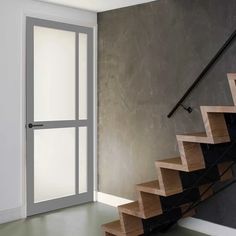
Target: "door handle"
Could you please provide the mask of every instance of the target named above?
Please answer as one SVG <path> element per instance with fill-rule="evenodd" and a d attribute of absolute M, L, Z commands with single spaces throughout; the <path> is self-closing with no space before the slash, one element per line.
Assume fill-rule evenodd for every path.
<path fill-rule="evenodd" d="M 43 127 L 43 124 L 34 124 L 30 123 L 29 125 L 28 123 L 28 128 L 39 127 Z"/>

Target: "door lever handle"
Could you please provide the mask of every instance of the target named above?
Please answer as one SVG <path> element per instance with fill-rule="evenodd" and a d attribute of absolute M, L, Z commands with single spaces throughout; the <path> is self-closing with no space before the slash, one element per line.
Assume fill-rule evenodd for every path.
<path fill-rule="evenodd" d="M 34 124 L 30 123 L 29 125 L 28 123 L 28 128 L 39 127 L 43 127 L 43 124 Z"/>

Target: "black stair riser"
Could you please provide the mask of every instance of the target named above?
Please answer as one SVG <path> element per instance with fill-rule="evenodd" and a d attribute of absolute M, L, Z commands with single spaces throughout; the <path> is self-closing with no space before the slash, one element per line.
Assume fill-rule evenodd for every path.
<path fill-rule="evenodd" d="M 195 188 L 205 184 L 213 183 L 212 182 L 220 180 L 220 174 L 217 166 L 214 166 L 214 167 L 196 171 L 192 172 L 179 172 L 182 185 L 183 189 L 186 190 L 194 187 Z M 204 176 L 206 177 L 201 177 Z M 197 180 L 197 184 L 196 182 Z"/>
<path fill-rule="evenodd" d="M 230 148 L 230 147 L 232 144 L 232 142 L 228 142 L 230 143 L 214 144 L 201 144 L 202 151 L 204 156 L 206 167 L 208 167 L 210 166 L 217 161 L 217 164 L 228 161 L 236 161 L 236 145 L 235 145 Z M 228 150 L 227 152 L 226 154 L 226 150 Z"/>
<path fill-rule="evenodd" d="M 170 210 L 168 209 L 172 209 L 174 207 L 178 207 L 182 205 L 187 203 L 191 203 L 197 201 L 200 197 L 200 193 L 198 188 L 193 188 L 195 189 L 192 189 L 184 191 L 181 193 L 166 197 L 164 197 L 160 196 L 161 206 L 162 204 L 162 209 L 164 212 Z"/>
<path fill-rule="evenodd" d="M 225 119 L 229 134 L 230 138 L 230 139 L 235 141 L 236 139 L 236 114 L 234 113 L 225 113 L 224 115 Z"/>
<path fill-rule="evenodd" d="M 176 208 L 167 213 L 165 213 L 161 215 L 147 219 L 144 219 L 142 220 L 143 224 L 144 234 L 145 236 L 150 235 L 150 232 L 153 232 L 155 229 L 155 232 L 161 232 L 165 226 L 171 223 L 177 222 L 182 216 L 182 212 L 181 208 Z"/>
<path fill-rule="evenodd" d="M 220 163 L 227 161 L 236 161 L 236 145 L 231 148 L 222 158 L 222 156 L 227 149 L 229 148 L 232 143 L 232 141 L 236 141 L 236 114 L 232 113 L 225 113 L 224 115 L 229 134 L 231 141 L 231 142 L 219 144 L 201 144 L 201 148 L 204 156 L 205 162 L 207 167 L 213 164 L 217 159 L 221 159 L 217 162 Z"/>

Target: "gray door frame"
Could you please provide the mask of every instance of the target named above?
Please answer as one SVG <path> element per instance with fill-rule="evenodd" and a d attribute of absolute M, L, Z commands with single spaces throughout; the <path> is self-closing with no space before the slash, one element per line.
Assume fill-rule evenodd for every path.
<path fill-rule="evenodd" d="M 26 129 L 27 129 L 26 136 L 26 173 L 27 195 L 27 215 L 29 216 L 67 207 L 93 201 L 94 178 L 93 167 L 94 169 L 93 152 L 93 144 L 94 128 L 93 119 L 94 115 L 93 113 L 94 109 L 93 98 L 93 51 L 93 28 L 84 27 L 52 21 L 29 17 L 27 17 L 26 20 L 26 122 L 27 120 Z M 34 30 L 34 26 L 38 26 L 74 32 L 76 33 L 76 89 L 75 87 L 76 93 L 76 120 L 68 121 L 69 120 L 61 121 L 34 122 Z M 76 195 L 66 197 L 42 202 L 34 203 L 34 130 L 41 129 L 65 128 L 68 127 L 76 127 L 76 161 L 75 159 L 76 167 L 76 177 L 75 181 L 76 185 Z M 78 50 L 78 33 L 86 33 L 88 36 L 88 77 L 87 86 L 88 90 L 87 94 L 88 108 L 88 120 L 78 120 L 78 110 L 79 74 L 78 67 L 79 63 Z M 88 156 L 88 177 L 87 181 L 88 185 L 88 191 L 85 193 L 79 194 L 79 177 L 78 144 L 78 127 L 87 127 L 88 137 L 87 144 L 88 142 L 88 148 L 87 152 Z M 43 124 L 43 127 L 36 127 L 30 128 L 27 126 L 31 123 L 37 125 Z"/>

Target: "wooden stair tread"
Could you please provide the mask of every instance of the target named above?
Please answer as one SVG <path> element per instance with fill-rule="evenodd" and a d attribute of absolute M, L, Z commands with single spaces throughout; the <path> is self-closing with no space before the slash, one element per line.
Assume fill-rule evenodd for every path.
<path fill-rule="evenodd" d="M 120 212 L 121 212 L 131 215 L 138 217 L 143 218 L 143 216 L 140 210 L 138 201 L 134 201 L 136 202 L 132 202 L 127 204 L 122 205 L 118 207 Z"/>
<path fill-rule="evenodd" d="M 176 135 L 178 141 L 190 142 L 197 143 L 202 143 L 215 144 L 229 142 L 229 138 L 227 137 L 208 137 L 206 133 L 207 132 L 199 132 L 201 133 L 196 133 L 186 134 Z"/>
<path fill-rule="evenodd" d="M 172 189 L 164 190 L 160 188 L 159 181 L 157 180 L 153 180 L 155 181 L 152 181 L 136 185 L 137 191 L 139 191 L 153 194 L 161 196 L 170 196 L 180 192 L 181 191 L 176 191 L 176 189 Z"/>
<path fill-rule="evenodd" d="M 183 165 L 182 162 L 181 158 L 179 157 L 175 157 L 177 158 L 173 158 L 162 160 L 158 160 L 155 162 L 156 166 L 163 168 L 170 169 L 178 170 L 183 171 L 187 171 L 188 169 L 188 167 Z"/>
<path fill-rule="evenodd" d="M 181 141 L 192 142 L 202 142 L 204 143 L 208 141 L 208 138 L 206 132 L 198 132 L 200 133 L 196 133 L 184 134 L 176 135 L 177 139 L 177 140 Z"/>
<path fill-rule="evenodd" d="M 196 163 L 193 165 L 183 165 L 182 162 L 181 157 L 175 157 L 177 158 L 172 158 L 163 160 L 159 160 L 155 162 L 156 166 L 162 168 L 176 170 L 188 172 L 198 170 L 203 168 L 201 163 Z"/>
<path fill-rule="evenodd" d="M 151 208 L 149 209 L 144 212 L 140 209 L 140 206 L 138 201 L 134 201 L 136 202 L 129 203 L 124 205 L 122 205 L 118 207 L 120 212 L 137 217 L 144 219 L 146 219 L 162 214 L 162 210 L 161 212 L 158 208 L 158 212 L 154 207 L 153 209 Z"/>
<path fill-rule="evenodd" d="M 116 221 L 115 221 L 102 225 L 102 228 L 105 232 L 119 236 L 123 236 L 125 234 L 122 231 L 120 221 L 118 220 Z"/>
<path fill-rule="evenodd" d="M 236 106 L 201 106 L 200 109 L 210 113 L 236 113 Z"/>
<path fill-rule="evenodd" d="M 228 73 L 227 75 L 229 80 L 236 80 L 236 73 Z"/>
<path fill-rule="evenodd" d="M 116 236 L 136 236 L 141 235 L 143 234 L 143 230 L 139 230 L 132 232 L 128 233 L 124 233 L 122 230 L 121 225 L 119 220 L 115 221 L 102 225 L 102 228 L 104 232 L 109 233 Z"/>
<path fill-rule="evenodd" d="M 198 137 L 207 137 L 207 136 L 206 132 L 199 132 L 195 133 L 190 133 L 179 135 L 176 136 L 183 136 L 186 137 L 184 136 L 189 137 L 193 137 L 191 136 Z"/>
<path fill-rule="evenodd" d="M 182 165 L 182 162 L 180 157 L 175 157 L 177 158 L 171 158 L 163 160 L 159 160 L 155 162 L 157 162 L 160 163 L 158 162 L 163 163 L 168 163 L 173 164 Z"/>
<path fill-rule="evenodd" d="M 183 135 L 188 136 L 192 136 L 203 137 L 207 137 L 207 136 L 206 132 L 197 132 L 195 133 L 188 133 Z"/>
<path fill-rule="evenodd" d="M 140 191 L 146 192 L 154 194 L 158 194 L 158 190 L 160 190 L 159 181 L 157 180 L 153 180 L 155 181 L 152 181 L 140 184 L 137 185 L 137 190 Z"/>

